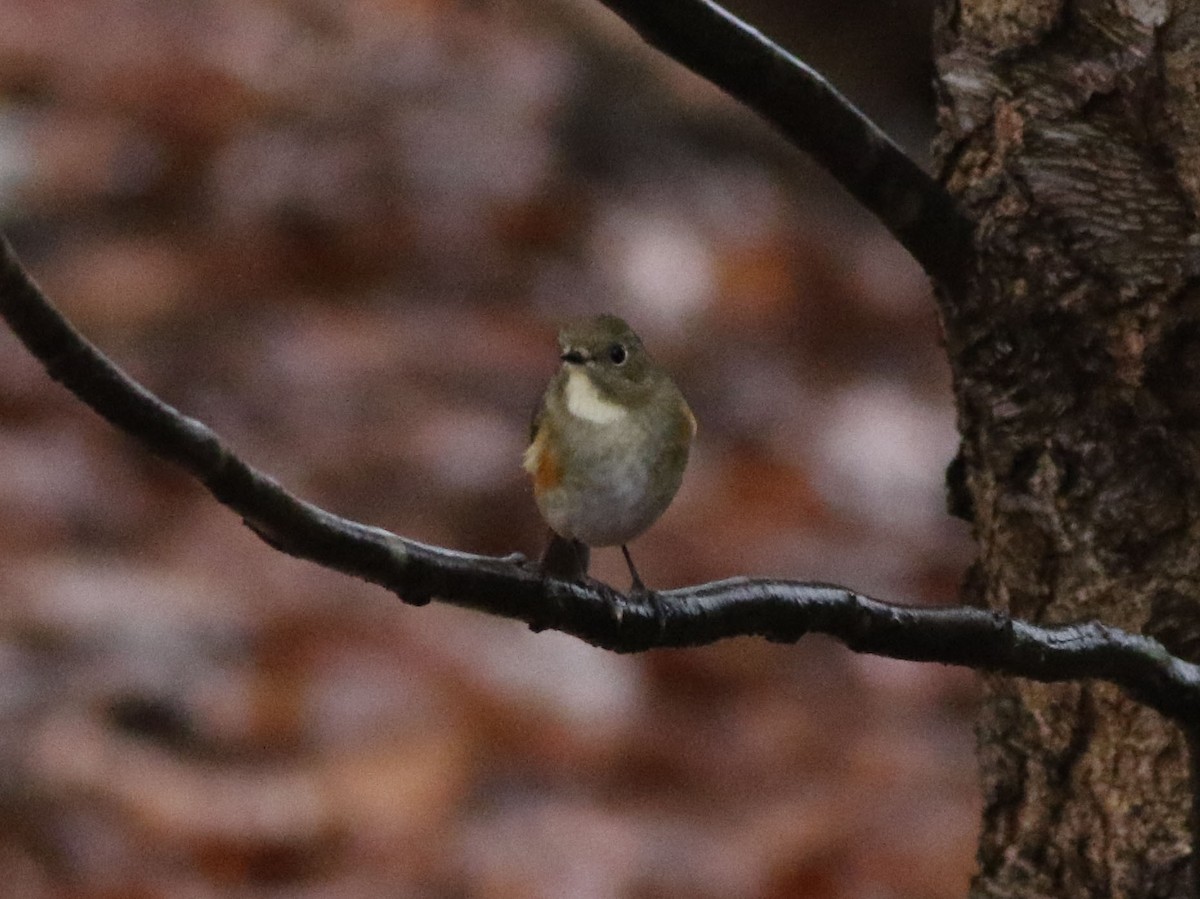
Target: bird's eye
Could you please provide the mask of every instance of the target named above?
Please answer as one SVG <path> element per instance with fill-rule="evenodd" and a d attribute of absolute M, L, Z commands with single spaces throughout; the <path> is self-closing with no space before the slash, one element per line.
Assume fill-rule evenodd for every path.
<path fill-rule="evenodd" d="M 611 361 L 617 365 L 621 365 L 627 360 L 627 352 L 624 346 L 620 344 L 614 344 L 608 348 L 608 355 Z"/>

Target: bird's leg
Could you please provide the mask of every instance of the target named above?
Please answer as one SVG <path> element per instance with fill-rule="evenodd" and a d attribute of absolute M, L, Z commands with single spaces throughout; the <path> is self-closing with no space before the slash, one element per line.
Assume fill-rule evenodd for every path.
<path fill-rule="evenodd" d="M 632 580 L 630 589 L 630 593 L 634 595 L 642 595 L 648 592 L 634 565 L 631 555 L 626 545 L 622 544 L 621 549 L 628 566 Z"/>
<path fill-rule="evenodd" d="M 667 605 L 657 593 L 647 588 L 639 575 L 626 545 L 622 544 L 621 549 L 629 568 L 632 579 L 630 590 L 630 596 L 648 605 L 652 613 L 660 634 L 664 631 L 667 625 L 668 615 Z"/>

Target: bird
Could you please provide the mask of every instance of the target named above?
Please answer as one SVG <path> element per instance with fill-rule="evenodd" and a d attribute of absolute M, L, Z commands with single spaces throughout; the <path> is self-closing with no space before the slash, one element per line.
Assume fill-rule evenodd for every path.
<path fill-rule="evenodd" d="M 669 374 L 651 358 L 640 338 L 624 320 L 610 313 L 567 324 L 558 334 L 561 365 L 547 387 L 533 419 L 522 466 L 531 477 L 536 506 L 552 533 L 540 563 L 544 574 L 568 580 L 582 580 L 587 574 L 591 547 L 620 546 L 629 569 L 632 595 L 648 593 L 626 544 L 647 530 L 669 506 L 680 486 L 697 426 L 696 418 Z"/>

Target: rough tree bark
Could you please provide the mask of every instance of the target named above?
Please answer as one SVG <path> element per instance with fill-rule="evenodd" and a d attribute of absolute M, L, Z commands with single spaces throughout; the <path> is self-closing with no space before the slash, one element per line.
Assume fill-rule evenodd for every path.
<path fill-rule="evenodd" d="M 1034 628 L 1093 620 L 1156 638 L 1181 657 L 1200 661 L 1200 227 L 1200 0 L 946 0 L 937 24 L 942 178 L 970 216 L 970 223 L 935 184 L 812 72 L 707 0 L 603 0 L 655 44 L 725 87 L 810 151 L 909 248 L 942 288 L 942 315 L 959 410 L 962 450 L 948 473 L 952 510 L 973 523 L 980 553 L 966 581 L 965 600 L 992 612 L 892 607 L 831 585 L 736 580 L 669 591 L 657 608 L 594 583 L 568 584 L 544 578 L 519 559 L 482 557 L 419 544 L 330 514 L 293 496 L 235 456 L 208 428 L 161 403 L 96 352 L 49 305 L 0 238 L 0 314 L 54 376 L 105 417 L 192 473 L 273 547 L 386 586 L 415 605 L 435 598 L 557 629 L 618 651 L 697 644 L 740 633 L 789 642 L 812 630 L 832 634 L 859 651 L 969 665 L 992 672 L 978 729 L 985 806 L 976 897 L 1186 897 L 1200 865 L 1188 842 L 1200 821 L 1189 776 L 1184 724 L 1200 758 L 1197 668 L 1166 655 L 1159 644 L 1097 625 Z M 1105 678 L 1105 682 L 1044 683 L 1077 677 Z"/>
<path fill-rule="evenodd" d="M 1200 379 L 1200 294 L 1196 282 L 1200 191 L 1200 2 L 1193 0 L 947 0 L 935 28 L 941 135 L 938 148 L 943 179 L 977 222 L 978 267 L 963 298 L 943 304 L 946 341 L 955 379 L 962 445 L 949 477 L 953 507 L 973 524 L 980 551 L 966 584 L 966 601 L 1047 624 L 1092 618 L 1157 637 L 1180 656 L 1200 656 Z M 974 894 L 979 897 L 1188 896 L 1188 770 L 1184 735 L 1166 720 L 1102 684 L 1044 685 L 989 676 L 978 732 L 985 810 Z"/>

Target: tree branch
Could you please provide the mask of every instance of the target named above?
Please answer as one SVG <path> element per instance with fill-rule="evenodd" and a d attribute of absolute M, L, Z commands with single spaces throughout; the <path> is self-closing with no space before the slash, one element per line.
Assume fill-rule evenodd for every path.
<path fill-rule="evenodd" d="M 953 293 L 960 290 L 973 258 L 973 226 L 947 191 L 816 71 L 711 0 L 600 0 L 652 46 L 707 79 L 755 111 L 783 133 L 794 145 L 810 154 L 865 207 L 875 214 L 932 278 Z"/>
<path fill-rule="evenodd" d="M 0 314 L 48 373 L 108 421 L 199 479 L 217 500 L 236 512 L 261 538 L 280 551 L 383 586 L 413 605 L 433 599 L 525 622 L 534 630 L 555 629 L 605 649 L 621 652 L 708 644 L 727 637 L 755 635 L 774 641 L 793 643 L 808 633 L 825 633 L 857 651 L 901 659 L 952 664 L 1050 682 L 1091 678 L 1115 683 L 1135 698 L 1180 722 L 1200 721 L 1200 667 L 1173 656 L 1158 642 L 1094 622 L 1048 629 L 975 608 L 918 608 L 885 603 L 835 585 L 739 578 L 658 593 L 654 602 L 627 597 L 600 582 L 570 583 L 545 579 L 523 559 L 479 556 L 423 544 L 336 516 L 296 497 L 239 458 L 208 427 L 168 406 L 124 373 L 72 327 L 30 279 L 5 239 L 0 235 Z"/>

